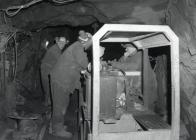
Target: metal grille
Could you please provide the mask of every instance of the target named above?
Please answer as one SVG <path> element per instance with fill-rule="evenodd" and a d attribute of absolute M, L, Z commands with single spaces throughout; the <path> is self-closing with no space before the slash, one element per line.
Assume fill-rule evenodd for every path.
<path fill-rule="evenodd" d="M 138 123 L 144 127 L 144 128 L 148 130 L 157 129 L 170 129 L 170 128 L 169 124 L 168 124 L 161 119 L 162 118 L 157 115 L 151 114 L 144 114 L 146 115 L 142 115 L 134 116 L 134 117 Z"/>

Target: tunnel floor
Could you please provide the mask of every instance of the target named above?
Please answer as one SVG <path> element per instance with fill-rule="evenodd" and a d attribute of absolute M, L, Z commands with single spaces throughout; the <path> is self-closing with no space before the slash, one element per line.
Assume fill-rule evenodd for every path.
<path fill-rule="evenodd" d="M 67 130 L 73 134 L 73 137 L 69 139 L 54 136 L 50 134 L 49 135 L 48 128 L 45 132 L 42 139 L 40 140 L 78 140 L 78 130 L 77 123 L 78 105 L 78 93 L 73 93 L 75 94 L 70 95 L 70 101 L 67 112 L 65 116 L 65 123 L 68 127 Z M 12 119 L 4 118 L 4 120 L 0 120 L 0 140 L 15 140 L 13 133 L 15 131 L 16 127 L 16 121 Z M 31 101 L 26 104 L 29 104 L 23 107 L 20 107 L 21 110 L 35 111 L 39 112 L 43 112 L 44 108 L 40 105 L 43 104 L 39 101 Z M 2 99 L 0 103 L 1 115 L 3 111 L 1 108 L 3 106 L 3 102 Z M 8 120 L 10 121 L 7 121 Z"/>

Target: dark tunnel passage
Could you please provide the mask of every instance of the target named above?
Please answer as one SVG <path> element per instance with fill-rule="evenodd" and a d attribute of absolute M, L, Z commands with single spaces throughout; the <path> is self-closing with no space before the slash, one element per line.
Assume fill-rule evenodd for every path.
<path fill-rule="evenodd" d="M 156 25 L 165 25 L 172 29 L 179 39 L 179 43 L 180 101 L 180 113 L 179 140 L 195 140 L 196 117 L 195 71 L 196 67 L 195 58 L 196 51 L 195 50 L 195 2 L 192 0 L 164 0 L 160 1 L 152 0 L 141 0 L 137 1 L 119 0 L 31 0 L 0 0 L 0 139 L 5 140 L 59 140 L 64 139 L 57 136 L 53 135 L 52 116 L 62 120 L 58 115 L 59 111 L 64 117 L 64 125 L 60 127 L 72 134 L 72 138 L 65 139 L 82 140 L 93 139 L 90 134 L 94 133 L 94 129 L 92 117 L 92 91 L 93 83 L 92 72 L 93 62 L 92 49 L 85 43 L 86 39 L 80 41 L 79 36 L 87 36 L 87 41 L 90 37 L 86 33 L 93 35 L 105 24 Z M 100 67 L 101 71 L 101 92 L 108 96 L 101 95 L 102 102 L 100 102 L 100 118 L 99 123 L 100 133 L 105 132 L 109 132 L 111 136 L 115 133 L 125 132 L 124 127 L 128 127 L 126 121 L 128 122 L 131 117 L 123 116 L 124 108 L 129 113 L 135 108 L 141 110 L 145 102 L 145 89 L 150 94 L 147 98 L 149 105 L 147 108 L 151 111 L 153 115 L 142 118 L 133 117 L 137 121 L 132 121 L 131 124 L 137 124 L 129 130 L 145 132 L 149 131 L 149 124 L 142 123 L 146 118 L 148 122 L 156 121 L 150 127 L 159 127 L 168 130 L 173 129 L 172 122 L 174 120 L 173 115 L 176 110 L 172 108 L 175 103 L 172 98 L 177 97 L 171 94 L 175 91 L 173 81 L 176 77 L 172 77 L 173 61 L 176 57 L 171 57 L 171 46 L 162 46 L 154 48 L 142 49 L 138 49 L 134 43 L 131 43 L 141 55 L 133 58 L 135 64 L 130 66 L 124 59 L 128 52 L 124 44 L 120 42 L 104 42 L 105 37 L 110 35 L 110 33 L 100 39 L 100 47 L 104 52 L 100 59 L 101 63 Z M 63 49 L 57 52 L 62 55 L 60 61 L 53 63 L 59 67 L 52 70 L 51 75 L 47 74 L 47 67 L 45 72 L 41 72 L 44 58 L 48 50 L 56 45 L 59 40 L 66 42 Z M 46 73 L 50 92 L 57 93 L 61 93 L 66 87 L 71 94 L 65 96 L 58 94 L 63 98 L 53 101 L 54 95 L 51 94 L 47 95 L 43 79 L 44 74 Z M 75 49 L 87 45 L 87 49 L 83 47 L 87 59 L 83 60 L 83 55 L 77 55 L 78 52 L 84 52 L 79 49 Z M 131 73 L 133 77 L 129 76 L 124 79 L 127 69 L 131 69 Z M 116 125 L 123 117 L 123 128 Z M 66 115 L 64 110 L 60 106 L 67 106 L 67 110 Z M 69 71 L 64 71 L 62 66 L 70 68 Z M 121 92 L 121 94 L 113 95 L 116 91 Z M 157 41 L 155 39 L 146 43 L 152 43 Z M 74 79 L 66 82 L 62 79 Z M 6 11 L 10 8 L 14 8 L 16 5 L 16 9 Z M 59 109 L 55 115 L 54 109 Z M 169 137 L 166 133 L 163 139 Z M 52 56 L 48 61 L 53 61 Z M 80 67 L 72 66 L 73 63 Z M 82 85 L 81 90 L 77 85 Z M 76 90 L 71 89 L 76 85 Z M 110 124 L 111 129 L 105 124 Z M 60 105 L 61 100 L 65 103 Z M 142 36 L 147 34 L 141 32 Z M 62 99 L 69 98 L 69 101 Z M 148 88 L 144 88 L 145 83 Z M 123 108 L 123 103 L 127 106 Z M 153 118 L 155 114 L 158 118 Z M 122 74 L 119 79 L 119 73 Z M 56 129 L 56 132 L 62 133 Z M 179 131 L 175 131 L 177 135 Z"/>

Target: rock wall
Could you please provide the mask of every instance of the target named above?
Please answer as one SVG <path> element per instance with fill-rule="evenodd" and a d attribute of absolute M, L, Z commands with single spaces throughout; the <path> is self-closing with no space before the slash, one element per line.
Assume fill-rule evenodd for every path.
<path fill-rule="evenodd" d="M 180 73 L 181 102 L 181 118 L 182 122 L 181 129 L 181 139 L 190 140 L 196 140 L 196 134 L 195 132 L 196 128 L 196 62 L 196 2 L 193 0 L 163 0 L 159 1 L 155 0 L 130 0 L 85 0 L 89 2 L 85 3 L 74 4 L 61 6 L 54 6 L 48 3 L 43 3 L 29 8 L 24 10 L 15 17 L 11 19 L 14 26 L 28 30 L 35 29 L 39 29 L 47 26 L 64 25 L 66 24 L 75 26 L 80 25 L 86 25 L 98 20 L 102 22 L 123 23 L 153 24 L 168 24 L 180 38 Z M 3 2 L 0 7 L 5 9 L 8 5 L 12 5 L 16 4 L 10 1 L 12 0 L 0 0 L 0 2 Z M 17 0 L 18 4 L 20 4 L 21 0 Z M 91 1 L 93 4 L 88 4 Z"/>
<path fill-rule="evenodd" d="M 178 36 L 180 41 L 180 77 L 181 107 L 181 118 L 182 122 L 181 129 L 181 135 L 183 133 L 182 130 L 183 130 L 187 129 L 189 134 L 187 134 L 182 138 L 190 140 L 195 140 L 196 138 L 196 132 L 195 134 L 196 126 L 196 73 L 196 27 L 196 3 L 192 0 L 172 0 L 169 4 L 166 13 L 166 20 L 167 24 L 171 27 Z"/>

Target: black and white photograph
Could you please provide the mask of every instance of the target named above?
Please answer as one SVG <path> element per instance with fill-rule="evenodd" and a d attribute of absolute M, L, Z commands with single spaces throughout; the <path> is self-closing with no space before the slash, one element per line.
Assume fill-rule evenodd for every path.
<path fill-rule="evenodd" d="M 0 140 L 196 140 L 196 0 L 191 0 L 0 0 Z"/>

